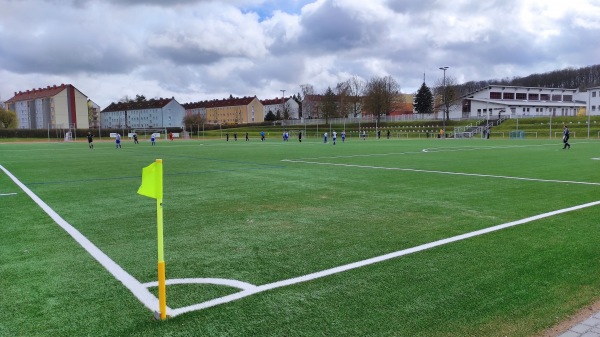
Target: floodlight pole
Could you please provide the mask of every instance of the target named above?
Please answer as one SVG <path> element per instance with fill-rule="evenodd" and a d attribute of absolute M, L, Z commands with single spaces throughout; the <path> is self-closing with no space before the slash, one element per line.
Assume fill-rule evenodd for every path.
<path fill-rule="evenodd" d="M 446 94 L 446 89 L 445 76 L 446 70 L 450 67 L 446 66 L 445 66 L 438 69 L 443 70 L 443 104 L 444 108 L 443 123 L 443 138 L 446 138 L 446 118 L 448 111 L 447 113 Z"/>
<path fill-rule="evenodd" d="M 284 89 L 279 90 L 282 92 L 282 106 L 281 115 L 282 113 L 281 117 L 283 121 L 284 118 L 284 113 L 285 97 L 285 92 L 286 90 Z M 283 122 L 282 125 L 283 127 Z"/>
<path fill-rule="evenodd" d="M 591 138 L 590 137 L 590 125 L 591 119 L 590 121 L 591 109 L 590 110 L 591 102 L 591 90 L 588 89 L 588 107 L 586 107 L 586 110 L 588 117 L 587 125 L 588 127 L 587 139 Z"/>

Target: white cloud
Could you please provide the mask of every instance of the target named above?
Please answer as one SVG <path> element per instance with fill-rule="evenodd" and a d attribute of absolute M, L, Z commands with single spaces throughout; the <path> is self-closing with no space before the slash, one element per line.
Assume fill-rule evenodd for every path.
<path fill-rule="evenodd" d="M 204 0 L 109 0 L 25 0 L 2 2 L 2 19 L 0 24 L 0 95 L 7 100 L 16 91 L 70 82 L 103 107 L 127 95 L 143 94 L 148 97 L 175 97 L 181 102 L 220 98 L 230 95 L 275 98 L 283 88 L 288 93 L 298 93 L 300 84 L 311 83 L 318 92 L 354 75 L 367 79 L 376 76 L 392 75 L 406 92 L 415 91 L 421 84 L 424 71 L 430 84 L 443 75 L 439 66 L 450 66 L 447 74 L 466 81 L 520 76 L 564 68 L 585 66 L 597 63 L 600 47 L 595 43 L 600 32 L 600 4 L 595 0 L 572 0 L 568 2 L 551 0 L 462 0 L 452 1 L 420 0 L 295 0 L 291 1 L 257 0 L 214 1 Z"/>

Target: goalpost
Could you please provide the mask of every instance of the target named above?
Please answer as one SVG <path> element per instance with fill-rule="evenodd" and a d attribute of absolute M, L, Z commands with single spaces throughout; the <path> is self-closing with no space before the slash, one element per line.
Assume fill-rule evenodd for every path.
<path fill-rule="evenodd" d="M 512 139 L 525 139 L 525 132 L 522 130 L 513 130 L 509 132 L 509 138 Z"/>
<path fill-rule="evenodd" d="M 160 139 L 164 133 L 165 140 L 167 136 L 167 133 L 166 128 L 158 129 L 160 128 L 145 128 L 143 129 L 133 129 L 131 133 L 135 133 L 139 136 L 143 133 L 145 139 L 149 138 L 150 135 L 155 134 L 157 139 Z"/>

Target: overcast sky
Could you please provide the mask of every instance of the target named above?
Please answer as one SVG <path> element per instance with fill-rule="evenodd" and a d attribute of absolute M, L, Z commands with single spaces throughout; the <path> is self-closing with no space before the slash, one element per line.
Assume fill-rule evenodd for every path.
<path fill-rule="evenodd" d="M 0 98 L 4 101 L 12 97 L 14 92 L 63 83 L 73 85 L 103 108 L 127 95 L 143 94 L 148 98 L 174 96 L 180 103 L 233 96 L 257 96 L 261 99 L 280 97 L 283 88 L 286 96 L 300 92 L 300 84 L 311 83 L 318 94 L 353 76 L 367 80 L 375 76 L 392 76 L 399 84 L 403 93 L 414 93 L 423 82 L 423 72 L 430 87 L 444 75 L 439 67 L 448 66 L 447 74 L 460 82 L 520 76 L 567 68 L 600 64 L 600 0 L 288 0 L 241 0 L 219 1 L 195 0 L 0 0 Z"/>

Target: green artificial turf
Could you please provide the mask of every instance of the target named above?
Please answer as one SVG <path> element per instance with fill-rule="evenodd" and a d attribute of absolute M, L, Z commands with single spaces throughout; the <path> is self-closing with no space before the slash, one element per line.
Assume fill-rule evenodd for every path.
<path fill-rule="evenodd" d="M 598 140 L 573 140 L 571 150 L 563 150 L 559 140 L 401 139 L 361 140 L 355 137 L 334 146 L 317 138 L 284 142 L 278 136 L 246 142 L 241 132 L 238 141 L 213 140 L 160 141 L 153 148 L 146 140 L 137 145 L 126 139 L 118 151 L 112 142 L 96 142 L 94 151 L 84 143 L 0 143 L 0 164 L 138 281 L 143 283 L 157 280 L 156 200 L 138 195 L 142 168 L 162 158 L 164 171 L 164 235 L 167 278 L 223 278 L 247 282 L 258 286 L 297 277 L 536 215 L 600 200 Z M 160 321 L 68 235 L 4 174 L 0 171 L 0 195 L 1 230 L 0 243 L 0 336 L 509 336 L 529 336 L 540 332 L 597 299 L 600 292 L 599 206 L 577 210 L 318 279 L 262 292 L 236 301 Z M 172 308 L 184 307 L 234 293 L 239 289 L 210 284 L 168 285 L 167 304 Z"/>

